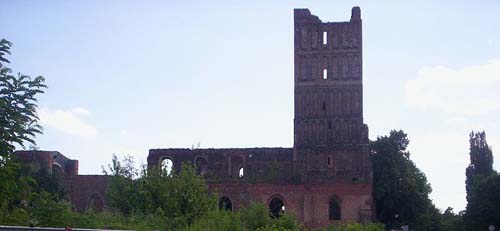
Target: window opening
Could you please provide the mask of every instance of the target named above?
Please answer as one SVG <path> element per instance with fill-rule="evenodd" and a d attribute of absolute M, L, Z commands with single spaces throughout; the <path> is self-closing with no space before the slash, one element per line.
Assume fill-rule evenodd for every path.
<path fill-rule="evenodd" d="M 244 169 L 242 166 L 239 170 L 239 176 L 241 179 L 244 175 Z"/>
<path fill-rule="evenodd" d="M 272 199 L 269 205 L 269 209 L 271 217 L 275 218 L 279 218 L 283 214 L 285 210 L 285 206 L 283 201 L 280 199 L 275 197 L 275 198 Z"/>
<path fill-rule="evenodd" d="M 221 199 L 220 197 L 219 204 L 219 209 L 223 209 L 228 211 L 232 211 L 232 204 L 231 200 L 227 197 L 222 197 Z"/>
<path fill-rule="evenodd" d="M 337 201 L 334 199 L 330 199 L 329 204 L 329 220 L 341 220 L 341 208 Z"/>

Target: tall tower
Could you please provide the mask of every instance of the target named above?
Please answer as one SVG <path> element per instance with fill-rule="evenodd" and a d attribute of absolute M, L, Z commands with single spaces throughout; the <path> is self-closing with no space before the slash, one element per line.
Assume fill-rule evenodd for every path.
<path fill-rule="evenodd" d="M 294 158 L 298 167 L 304 171 L 308 182 L 358 182 L 370 181 L 371 175 L 371 166 L 369 162 L 368 143 L 368 127 L 363 123 L 362 58 L 362 27 L 360 7 L 353 7 L 350 22 L 328 22 L 324 23 L 316 16 L 312 15 L 308 9 L 295 9 L 294 14 L 294 122 Z"/>

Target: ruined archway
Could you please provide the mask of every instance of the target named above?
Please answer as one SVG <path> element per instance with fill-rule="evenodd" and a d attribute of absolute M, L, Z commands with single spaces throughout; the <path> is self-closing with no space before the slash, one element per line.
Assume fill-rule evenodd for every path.
<path fill-rule="evenodd" d="M 333 221 L 337 220 L 341 220 L 341 210 L 340 201 L 335 197 L 331 197 L 329 201 L 329 220 L 333 220 Z"/>
<path fill-rule="evenodd" d="M 228 197 L 224 196 L 225 197 L 221 197 L 219 201 L 219 209 L 223 209 L 228 211 L 232 211 L 232 202 Z"/>
<path fill-rule="evenodd" d="M 160 171 L 162 171 L 162 173 L 166 173 L 166 175 L 171 175 L 174 168 L 173 164 L 173 160 L 169 157 L 163 157 L 161 160 L 160 167 Z"/>
<path fill-rule="evenodd" d="M 269 203 L 269 208 L 270 216 L 274 218 L 279 218 L 285 211 L 285 204 L 283 199 L 279 196 L 273 196 Z"/>
<path fill-rule="evenodd" d="M 53 175 L 57 177 L 60 177 L 64 175 L 64 171 L 62 167 L 59 163 L 56 162 L 52 164 L 52 168 L 51 170 Z"/>

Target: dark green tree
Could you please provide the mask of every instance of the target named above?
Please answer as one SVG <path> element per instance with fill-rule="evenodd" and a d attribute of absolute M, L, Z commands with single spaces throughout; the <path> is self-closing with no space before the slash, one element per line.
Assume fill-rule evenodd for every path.
<path fill-rule="evenodd" d="M 446 231 L 464 231 L 465 229 L 463 219 L 463 215 L 460 213 L 457 214 L 453 212 L 453 208 L 449 207 L 441 214 L 441 229 L 439 230 Z"/>
<path fill-rule="evenodd" d="M 489 225 L 500 224 L 500 177 L 493 168 L 493 155 L 491 149 L 486 140 L 486 135 L 483 130 L 482 132 L 471 132 L 469 137 L 470 151 L 470 164 L 466 169 L 466 179 L 467 205 L 464 219 L 467 230 L 487 230 Z"/>
<path fill-rule="evenodd" d="M 470 159 L 470 163 L 466 170 L 466 185 L 467 199 L 469 202 L 469 196 L 474 184 L 474 181 L 476 178 L 487 177 L 494 173 L 493 166 L 493 157 L 491 149 L 488 145 L 486 139 L 486 135 L 484 131 L 480 132 L 476 132 L 472 131 L 469 136 L 470 151 L 469 153 Z"/>
<path fill-rule="evenodd" d="M 404 132 L 393 130 L 389 136 L 378 137 L 376 141 L 371 141 L 371 151 L 373 167 L 373 196 L 375 203 L 377 219 L 389 228 L 399 227 L 404 224 L 409 225 L 411 229 L 438 230 L 439 224 L 439 212 L 434 206 L 428 196 L 431 191 L 431 187 L 426 178 L 425 174 L 419 170 L 410 158 L 410 154 L 407 150 L 409 140 Z"/>
<path fill-rule="evenodd" d="M 479 177 L 475 179 L 470 193 L 465 215 L 464 217 L 467 230 L 488 230 L 489 225 L 496 225 L 498 229 L 500 222 L 500 176 L 494 173 L 487 177 Z"/>
<path fill-rule="evenodd" d="M 23 177 L 19 170 L 21 165 L 14 161 L 12 155 L 16 144 L 24 148 L 26 143 L 35 144 L 34 138 L 36 134 L 42 134 L 42 128 L 38 123 L 38 117 L 36 112 L 37 104 L 36 96 L 41 93 L 47 87 L 44 83 L 44 79 L 41 75 L 33 79 L 29 76 L 19 73 L 15 75 L 11 69 L 4 65 L 10 63 L 6 56 L 10 54 L 12 43 L 2 38 L 0 41 L 0 183 L 0 207 L 4 208 L 6 207 L 10 208 L 15 205 L 27 200 L 29 193 L 29 186 L 33 181 Z"/>
<path fill-rule="evenodd" d="M 1 149 L 0 152 L 4 162 L 10 157 L 8 156 L 14 149 L 14 144 L 17 144 L 25 148 L 25 142 L 35 145 L 34 136 L 42 133 L 42 128 L 38 123 L 38 117 L 36 112 L 37 104 L 36 96 L 41 93 L 47 87 L 44 83 L 45 80 L 41 75 L 33 79 L 29 76 L 20 73 L 13 75 L 12 70 L 4 65 L 10 61 L 4 56 L 10 53 L 11 43 L 3 38 L 0 42 L 0 145 Z"/>

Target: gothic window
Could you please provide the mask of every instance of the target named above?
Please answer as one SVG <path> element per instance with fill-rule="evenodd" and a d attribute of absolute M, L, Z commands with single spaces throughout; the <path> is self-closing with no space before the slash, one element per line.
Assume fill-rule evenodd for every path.
<path fill-rule="evenodd" d="M 307 46 L 307 30 L 306 28 L 302 28 L 301 31 L 301 42 L 302 48 L 306 48 Z"/>
<path fill-rule="evenodd" d="M 52 166 L 52 174 L 57 177 L 59 177 L 63 176 L 64 172 L 63 168 L 62 167 L 59 163 L 54 163 Z"/>
<path fill-rule="evenodd" d="M 328 34 L 325 30 L 323 33 L 323 45 L 327 45 L 327 36 Z"/>
<path fill-rule="evenodd" d="M 328 79 L 328 76 L 327 69 L 323 69 L 323 79 L 326 79 L 324 80 Z"/>
<path fill-rule="evenodd" d="M 201 157 L 197 157 L 195 161 L 195 167 L 196 175 L 203 176 L 206 174 L 208 167 L 208 162 L 205 158 Z"/>
<path fill-rule="evenodd" d="M 285 211 L 285 205 L 283 201 L 283 200 L 278 197 L 275 197 L 270 201 L 269 206 L 270 215 L 274 218 L 278 218 L 282 216 L 282 215 Z"/>
<path fill-rule="evenodd" d="M 231 170 L 230 175 L 234 178 L 240 178 L 242 177 L 241 173 L 243 173 L 244 163 L 243 158 L 240 156 L 232 156 L 230 159 L 230 168 L 231 166 L 230 172 Z"/>
<path fill-rule="evenodd" d="M 329 202 L 329 220 L 341 220 L 341 208 L 338 202 L 335 198 L 331 198 Z"/>
<path fill-rule="evenodd" d="M 312 31 L 312 47 L 315 48 L 317 47 L 318 41 L 318 32 L 316 31 Z"/>
<path fill-rule="evenodd" d="M 168 157 L 166 157 L 162 159 L 160 167 L 160 170 L 170 176 L 173 169 L 173 161 Z"/>

